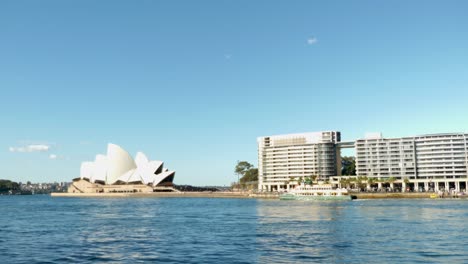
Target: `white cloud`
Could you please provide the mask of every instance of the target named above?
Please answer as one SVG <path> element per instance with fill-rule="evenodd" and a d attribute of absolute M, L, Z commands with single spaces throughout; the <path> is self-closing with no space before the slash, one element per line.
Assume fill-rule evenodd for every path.
<path fill-rule="evenodd" d="M 33 145 L 29 145 L 18 147 L 9 147 L 9 151 L 12 152 L 20 152 L 24 153 L 39 152 L 46 152 L 50 150 L 50 146 L 49 145 L 41 144 L 31 144 Z"/>
<path fill-rule="evenodd" d="M 57 155 L 55 154 L 50 154 L 49 156 L 49 160 L 50 159 L 54 160 L 57 159 Z"/>
<path fill-rule="evenodd" d="M 310 45 L 316 44 L 318 41 L 319 40 L 315 37 L 312 37 L 307 39 L 307 43 Z"/>

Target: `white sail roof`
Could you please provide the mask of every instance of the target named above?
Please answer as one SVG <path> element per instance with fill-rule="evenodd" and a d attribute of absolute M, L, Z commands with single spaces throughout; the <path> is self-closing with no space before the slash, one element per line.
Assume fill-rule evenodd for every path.
<path fill-rule="evenodd" d="M 150 161 L 141 151 L 136 154 L 135 160 L 122 148 L 114 144 L 108 144 L 107 155 L 97 154 L 94 162 L 83 162 L 81 166 L 80 177 L 88 179 L 95 184 L 96 181 L 105 182 L 105 184 L 113 184 L 140 183 L 155 186 L 168 177 L 169 177 L 176 172 L 163 168 L 163 161 Z"/>
<path fill-rule="evenodd" d="M 107 158 L 105 155 L 99 154 L 98 154 L 95 159 L 94 166 L 93 174 L 91 179 L 90 179 L 93 183 L 97 181 L 101 181 L 104 182 L 106 181 L 108 162 L 107 163 Z"/>
<path fill-rule="evenodd" d="M 119 181 L 124 183 L 128 183 L 130 180 L 132 176 L 136 170 L 135 169 L 131 169 L 133 170 L 130 170 L 125 173 L 119 177 L 116 181 L 116 182 L 120 182 Z"/>
<path fill-rule="evenodd" d="M 149 161 L 145 154 L 141 152 L 138 152 L 136 155 L 135 160 L 136 166 L 139 167 L 146 165 L 146 164 L 150 162 Z"/>
<path fill-rule="evenodd" d="M 175 174 L 175 171 L 167 171 L 163 172 L 155 176 L 157 177 L 154 178 L 153 185 L 153 186 L 157 186 L 160 183 L 166 178 L 172 175 L 173 174 Z"/>
<path fill-rule="evenodd" d="M 106 184 L 113 184 L 117 181 L 120 176 L 129 171 L 136 168 L 136 165 L 132 157 L 123 149 L 119 146 L 114 144 L 108 144 L 108 153 L 107 151 L 108 167 Z"/>
<path fill-rule="evenodd" d="M 92 162 L 84 162 L 81 164 L 80 173 L 80 177 L 81 179 L 85 178 L 90 179 L 93 177 L 94 163 Z"/>

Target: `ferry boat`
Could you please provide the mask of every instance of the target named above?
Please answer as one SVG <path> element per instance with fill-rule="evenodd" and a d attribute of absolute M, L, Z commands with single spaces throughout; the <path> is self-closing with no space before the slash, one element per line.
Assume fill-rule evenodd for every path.
<path fill-rule="evenodd" d="M 331 186 L 333 185 L 327 184 L 322 184 L 318 185 L 300 185 L 286 193 L 279 195 L 280 200 L 352 200 L 351 196 L 346 189 L 342 188 L 335 188 Z"/>

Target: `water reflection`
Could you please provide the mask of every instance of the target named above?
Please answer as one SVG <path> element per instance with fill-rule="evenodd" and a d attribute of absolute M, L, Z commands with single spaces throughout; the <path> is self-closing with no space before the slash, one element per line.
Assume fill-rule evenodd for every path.
<path fill-rule="evenodd" d="M 332 259 L 339 260 L 334 252 L 329 249 L 334 247 L 342 251 L 346 251 L 349 246 L 340 242 L 343 233 L 341 229 L 340 221 L 345 218 L 347 202 L 325 201 L 309 202 L 303 201 L 261 201 L 257 207 L 258 220 L 257 235 L 257 239 L 259 254 L 259 261 L 263 263 L 266 262 L 298 261 L 296 262 L 319 261 L 326 259 Z"/>
<path fill-rule="evenodd" d="M 467 215 L 468 203 L 463 201 L 401 200 L 362 200 L 364 201 L 340 202 L 265 201 L 260 202 L 257 207 L 258 220 L 257 233 L 257 246 L 260 262 L 327 262 L 394 262 L 399 261 L 424 262 L 431 262 L 438 258 L 463 263 L 463 252 L 468 249 L 466 245 L 467 239 L 464 235 L 466 228 L 465 220 Z"/>

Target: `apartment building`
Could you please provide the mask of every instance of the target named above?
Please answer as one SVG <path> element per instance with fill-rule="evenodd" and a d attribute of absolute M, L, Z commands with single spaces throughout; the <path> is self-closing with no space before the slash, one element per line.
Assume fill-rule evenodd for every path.
<path fill-rule="evenodd" d="M 379 134 L 363 139 L 359 139 L 355 141 L 356 157 L 356 173 L 359 176 L 374 177 L 407 177 L 414 178 L 416 175 L 416 166 L 415 143 L 414 138 L 384 138 Z"/>
<path fill-rule="evenodd" d="M 257 139 L 258 146 L 259 190 L 271 191 L 288 190 L 298 185 L 301 179 L 314 176 L 322 179 L 326 179 L 331 176 L 337 175 L 339 170 L 337 164 L 341 163 L 336 143 L 340 142 L 340 132 L 334 131 L 326 131 L 324 132 L 315 132 L 261 137 Z"/>
<path fill-rule="evenodd" d="M 413 190 L 447 190 L 454 189 L 458 191 L 462 190 L 466 190 L 468 184 L 467 179 L 468 152 L 467 143 L 468 134 L 458 133 L 448 133 L 444 134 L 432 134 L 409 137 L 395 138 L 384 138 L 380 135 L 372 135 L 363 139 L 359 139 L 355 141 L 356 157 L 356 175 L 384 179 L 392 177 L 397 184 L 401 184 L 404 189 L 410 188 Z"/>

